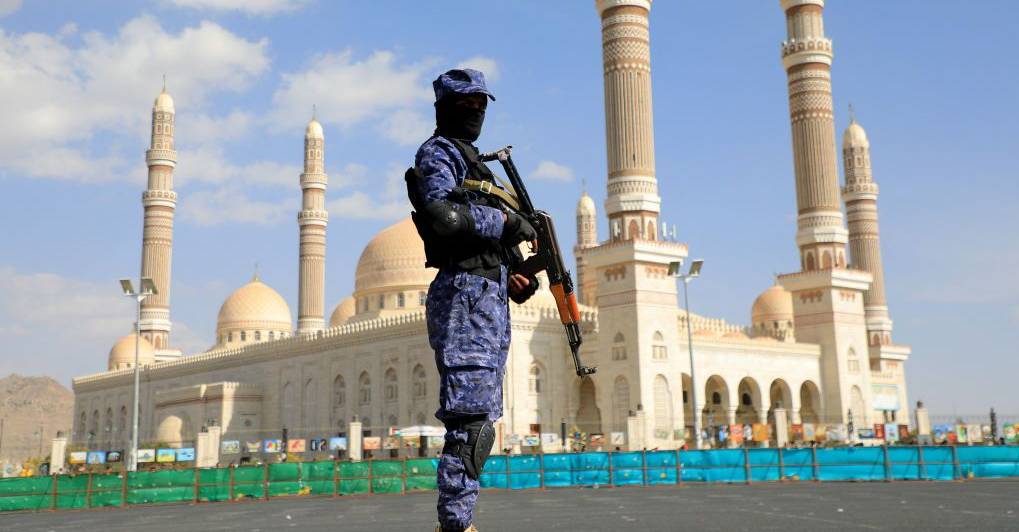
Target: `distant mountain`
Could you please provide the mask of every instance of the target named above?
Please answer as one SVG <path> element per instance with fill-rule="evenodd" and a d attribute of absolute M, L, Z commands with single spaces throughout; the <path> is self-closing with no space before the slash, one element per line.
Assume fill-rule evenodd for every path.
<path fill-rule="evenodd" d="M 0 380 L 0 417 L 3 421 L 2 434 L 0 438 L 0 462 L 19 463 L 28 457 L 48 456 L 52 440 L 59 430 L 68 436 L 72 425 L 73 393 L 68 389 L 50 377 L 29 377 L 12 374 Z"/>

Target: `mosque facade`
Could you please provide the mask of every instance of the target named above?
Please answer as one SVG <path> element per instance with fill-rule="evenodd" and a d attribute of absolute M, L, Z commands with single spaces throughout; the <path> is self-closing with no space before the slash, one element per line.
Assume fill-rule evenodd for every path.
<path fill-rule="evenodd" d="M 562 424 L 589 433 L 625 432 L 628 447 L 675 448 L 691 441 L 695 411 L 703 426 L 762 423 L 777 433 L 801 423 L 866 426 L 887 422 L 909 423 L 904 367 L 911 349 L 891 341 L 892 325 L 885 296 L 877 212 L 878 187 L 872 174 L 869 140 L 855 119 L 841 138 L 845 181 L 840 188 L 831 86 L 832 45 L 824 33 L 822 0 L 780 0 L 789 31 L 780 53 L 788 78 L 801 271 L 783 274 L 753 302 L 749 326 L 685 312 L 678 302 L 677 279 L 669 274 L 669 264 L 687 260 L 687 246 L 659 234 L 660 197 L 655 172 L 649 30 L 650 0 L 595 0 L 602 30 L 607 156 L 607 197 L 603 205 L 610 234 L 604 239 L 597 233 L 598 209 L 586 192 L 577 203 L 575 258 L 585 339 L 581 355 L 598 373 L 583 379 L 576 377 L 553 299 L 544 289 L 524 305 L 511 305 L 512 339 L 504 386 L 504 417 L 497 423 L 500 449 L 515 435 L 559 431 Z M 400 427 L 437 424 L 438 376 L 427 340 L 424 303 L 434 270 L 424 269 L 424 247 L 408 217 L 381 231 L 365 246 L 357 265 L 351 293 L 337 304 L 326 322 L 324 282 L 328 215 L 325 210 L 324 133 L 314 118 L 305 131 L 299 226 L 299 306 L 296 321 L 284 298 L 256 276 L 232 293 L 219 309 L 214 347 L 188 356 L 171 347 L 170 276 L 174 208 L 174 105 L 165 87 L 153 106 L 148 186 L 143 195 L 142 277 L 152 277 L 160 294 L 143 302 L 140 325 L 140 441 L 186 446 L 205 426 L 220 426 L 225 439 L 278 438 L 284 428 L 292 439 L 345 434 L 351 421 L 360 421 L 367 434 L 381 435 Z M 74 444 L 97 448 L 124 448 L 129 440 L 135 349 L 134 334 L 119 339 L 109 353 L 107 371 L 75 378 Z M 689 326 L 696 365 L 693 372 L 686 335 Z"/>

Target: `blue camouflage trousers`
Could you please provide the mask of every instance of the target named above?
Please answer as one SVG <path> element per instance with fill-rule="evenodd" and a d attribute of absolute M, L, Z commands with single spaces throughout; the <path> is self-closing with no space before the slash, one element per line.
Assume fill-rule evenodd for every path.
<path fill-rule="evenodd" d="M 430 285 L 426 306 L 428 332 L 440 379 L 440 404 L 435 416 L 446 425 L 446 443 L 467 442 L 468 434 L 463 424 L 484 415 L 493 422 L 502 416 L 502 385 L 510 340 L 510 326 L 507 291 L 507 271 L 503 266 L 499 282 L 464 272 L 440 271 Z M 468 477 L 460 456 L 443 454 L 440 458 L 437 475 L 439 495 L 437 507 L 439 521 L 444 529 L 462 530 L 471 524 L 479 490 L 479 482 Z"/>

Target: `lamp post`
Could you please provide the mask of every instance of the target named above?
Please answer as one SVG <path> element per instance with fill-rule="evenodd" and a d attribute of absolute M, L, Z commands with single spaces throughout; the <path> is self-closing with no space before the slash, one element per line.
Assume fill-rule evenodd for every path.
<path fill-rule="evenodd" d="M 139 362 L 140 340 L 140 322 L 141 302 L 146 298 L 158 293 L 152 278 L 143 277 L 140 281 L 140 290 L 136 292 L 133 287 L 131 281 L 127 279 L 119 280 L 124 296 L 133 298 L 136 302 L 135 341 L 135 355 L 133 369 L 133 408 L 132 421 L 131 444 L 128 453 L 127 470 L 133 472 L 137 470 L 137 461 L 139 414 L 140 403 L 139 398 L 139 389 L 140 373 Z"/>
<path fill-rule="evenodd" d="M 682 280 L 684 291 L 684 308 L 686 315 L 689 359 L 691 372 L 691 396 L 692 406 L 691 410 L 695 415 L 694 423 L 695 443 L 695 449 L 701 449 L 702 443 L 700 414 L 697 408 L 697 381 L 695 375 L 695 360 L 692 339 L 692 323 L 688 295 L 688 284 L 695 278 L 699 276 L 704 260 L 698 259 L 692 262 L 688 272 L 684 274 L 681 270 L 682 261 L 670 262 L 668 272 L 672 276 Z"/>

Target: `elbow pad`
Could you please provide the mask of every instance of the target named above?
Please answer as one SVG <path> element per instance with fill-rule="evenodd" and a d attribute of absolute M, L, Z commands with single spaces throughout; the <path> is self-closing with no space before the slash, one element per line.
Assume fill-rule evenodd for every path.
<path fill-rule="evenodd" d="M 430 203 L 424 209 L 431 222 L 432 229 L 440 236 L 447 237 L 462 234 L 469 234 L 474 232 L 475 223 L 467 205 L 455 203 L 445 200 L 438 200 Z"/>

